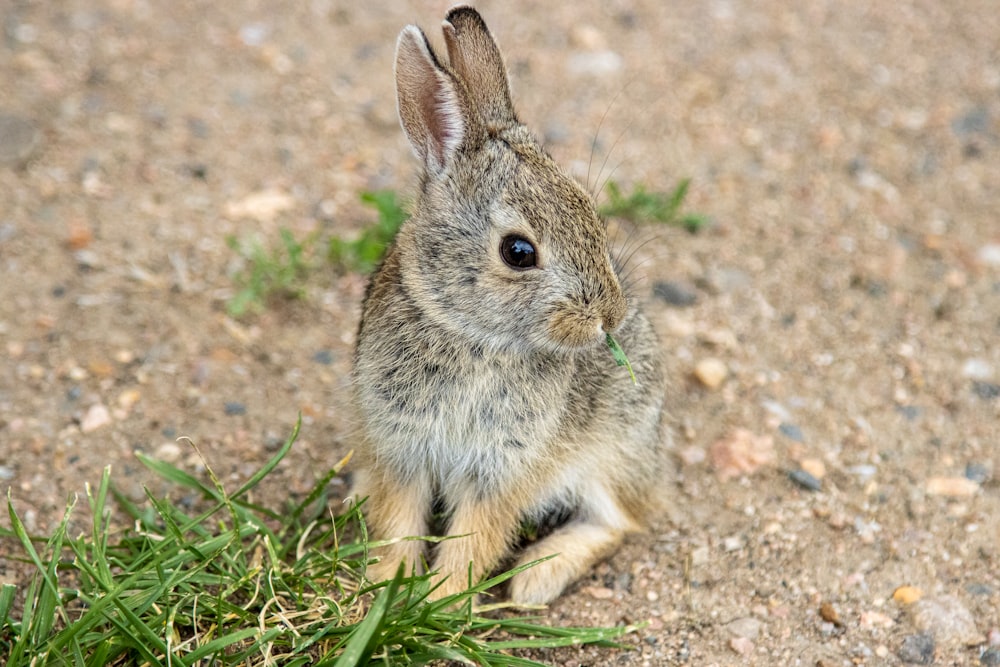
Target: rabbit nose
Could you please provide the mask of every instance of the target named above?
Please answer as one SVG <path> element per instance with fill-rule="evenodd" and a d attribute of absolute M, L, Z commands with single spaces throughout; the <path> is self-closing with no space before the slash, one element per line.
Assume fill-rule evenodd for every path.
<path fill-rule="evenodd" d="M 604 311 L 602 317 L 602 326 L 605 333 L 615 332 L 622 322 L 625 316 L 627 308 L 626 299 L 621 293 L 617 293 L 610 301 Z"/>

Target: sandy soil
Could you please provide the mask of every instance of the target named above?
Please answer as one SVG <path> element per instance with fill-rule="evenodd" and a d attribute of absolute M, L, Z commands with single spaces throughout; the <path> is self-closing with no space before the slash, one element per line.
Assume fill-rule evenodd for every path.
<path fill-rule="evenodd" d="M 664 481 L 671 509 L 548 611 L 554 624 L 648 622 L 629 653 L 585 648 L 537 656 L 558 664 L 827 665 L 1000 664 L 1000 72 L 1000 14 L 992 0 L 948 2 L 575 2 L 556 8 L 520 1 L 479 5 L 506 52 L 518 108 L 560 162 L 596 190 L 605 179 L 669 190 L 683 176 L 693 179 L 687 207 L 712 217 L 702 234 L 647 226 L 636 259 L 669 364 L 677 475 Z M 446 3 L 298 3 L 96 0 L 53 3 L 3 0 L 0 47 L 0 485 L 35 532 L 54 525 L 66 501 L 110 464 L 128 494 L 171 491 L 146 475 L 132 453 L 141 449 L 196 471 L 202 463 L 177 437 L 189 436 L 225 478 L 242 480 L 272 453 L 302 411 L 303 438 L 262 492 L 265 502 L 302 492 L 349 448 L 348 368 L 364 280 L 323 268 L 313 272 L 304 300 L 274 305 L 260 316 L 234 321 L 224 313 L 240 258 L 225 245 L 229 235 L 277 240 L 278 230 L 350 234 L 372 220 L 356 197 L 362 189 L 411 189 L 416 166 L 396 122 L 391 72 L 394 35 L 406 22 L 420 22 L 435 36 Z M 713 389 L 696 379 L 695 368 L 711 357 L 728 373 Z M 921 589 L 917 603 L 892 599 L 901 585 Z M 0 555 L 0 578 L 17 578 L 17 569 Z"/>

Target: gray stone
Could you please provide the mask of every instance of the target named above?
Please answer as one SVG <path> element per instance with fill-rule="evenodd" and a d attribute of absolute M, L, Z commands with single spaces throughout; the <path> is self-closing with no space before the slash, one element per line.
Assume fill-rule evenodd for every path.
<path fill-rule="evenodd" d="M 0 166 L 12 166 L 16 168 L 23 167 L 35 153 L 41 142 L 41 134 L 33 122 L 29 119 L 0 111 Z"/>

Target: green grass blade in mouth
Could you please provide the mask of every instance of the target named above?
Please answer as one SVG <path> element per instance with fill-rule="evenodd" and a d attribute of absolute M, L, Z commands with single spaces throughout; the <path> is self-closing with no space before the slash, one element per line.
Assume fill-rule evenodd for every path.
<path fill-rule="evenodd" d="M 617 365 L 626 367 L 634 385 L 637 384 L 636 377 L 628 359 L 620 345 L 614 337 L 610 333 L 606 333 L 606 342 L 611 351 Z"/>

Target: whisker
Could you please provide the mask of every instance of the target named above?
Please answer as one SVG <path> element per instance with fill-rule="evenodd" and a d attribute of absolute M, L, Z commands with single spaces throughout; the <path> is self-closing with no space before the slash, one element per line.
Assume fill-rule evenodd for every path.
<path fill-rule="evenodd" d="M 592 196 L 596 199 L 597 193 L 590 190 L 591 184 L 590 177 L 593 160 L 601 130 L 606 119 L 617 101 L 629 86 L 635 81 L 635 76 L 618 90 L 604 111 L 600 120 L 592 141 L 586 180 L 586 185 Z"/>

